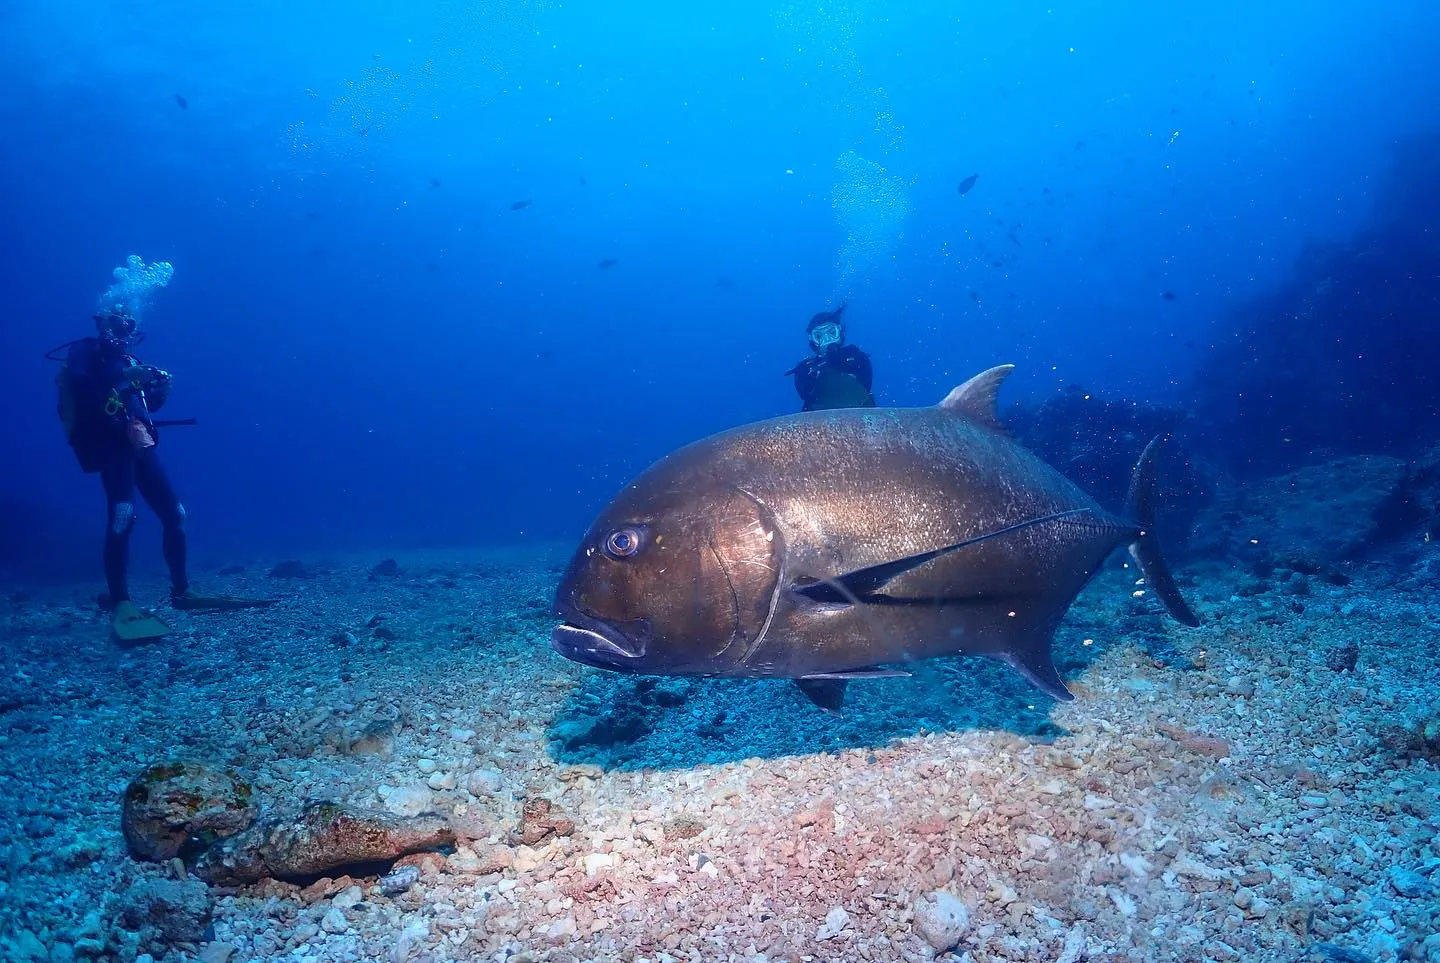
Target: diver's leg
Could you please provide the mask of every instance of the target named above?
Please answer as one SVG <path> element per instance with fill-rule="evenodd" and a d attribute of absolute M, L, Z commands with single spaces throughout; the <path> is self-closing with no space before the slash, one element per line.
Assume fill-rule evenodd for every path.
<path fill-rule="evenodd" d="M 133 460 L 127 455 L 112 459 L 100 472 L 107 501 L 107 519 L 104 546 L 104 568 L 111 606 L 129 600 L 127 577 L 129 536 L 134 526 L 135 509 L 134 504 L 135 476 Z"/>
<path fill-rule="evenodd" d="M 163 525 L 162 547 L 172 583 L 172 598 L 185 595 L 189 586 L 187 572 L 187 541 L 185 529 L 186 513 L 160 463 L 155 447 L 141 451 L 136 458 L 136 483 L 141 493 Z"/>

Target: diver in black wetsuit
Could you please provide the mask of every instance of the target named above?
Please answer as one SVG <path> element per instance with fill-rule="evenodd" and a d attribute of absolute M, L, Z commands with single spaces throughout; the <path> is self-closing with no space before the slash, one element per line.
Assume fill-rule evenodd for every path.
<path fill-rule="evenodd" d="M 171 375 L 162 369 L 141 363 L 129 351 L 138 338 L 138 322 L 124 305 L 112 305 L 96 315 L 97 336 L 70 343 L 60 375 L 60 412 L 70 443 L 84 472 L 100 474 L 107 501 L 107 523 L 104 547 L 104 564 L 110 603 L 113 607 L 117 633 L 127 638 L 126 628 L 143 616 L 131 603 L 127 583 L 129 537 L 135 523 L 135 495 L 138 491 L 162 522 L 164 554 L 171 578 L 172 600 L 183 600 L 189 590 L 186 568 L 185 511 L 163 470 L 156 449 L 158 434 L 152 414 L 163 406 L 170 390 Z M 159 625 L 149 627 L 154 634 L 161 634 Z"/>
<path fill-rule="evenodd" d="M 115 635 L 128 642 L 166 635 L 170 628 L 152 613 L 138 609 L 130 599 L 127 581 L 129 539 L 135 523 L 135 495 L 137 490 L 162 522 L 164 555 L 171 579 L 171 604 L 178 609 L 239 608 L 244 600 L 198 595 L 189 585 L 186 569 L 185 511 L 163 469 L 157 453 L 158 428 L 153 416 L 167 401 L 172 379 L 168 371 L 139 362 L 129 351 L 139 339 L 137 317 L 122 304 L 113 305 L 96 314 L 97 335 L 69 343 L 57 381 L 59 388 L 59 415 L 83 472 L 100 474 L 107 501 L 107 524 L 104 545 L 104 565 Z"/>
<path fill-rule="evenodd" d="M 813 354 L 784 374 L 794 377 L 796 390 L 802 401 L 802 411 L 856 407 L 874 407 L 876 402 L 872 392 L 873 373 L 870 356 L 855 346 L 845 343 L 842 314 L 846 306 L 843 302 L 836 310 L 815 314 L 807 326 L 807 336 Z"/>

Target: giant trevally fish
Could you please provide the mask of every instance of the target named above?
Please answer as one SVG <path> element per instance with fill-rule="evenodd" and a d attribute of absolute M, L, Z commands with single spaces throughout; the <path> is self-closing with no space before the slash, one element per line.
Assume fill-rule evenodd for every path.
<path fill-rule="evenodd" d="M 1199 625 L 1165 567 L 1153 530 L 1156 442 L 1150 442 L 1135 469 L 1124 515 L 1114 515 L 1005 433 L 996 416 L 996 393 L 1013 366 L 991 368 L 952 391 L 937 407 L 826 410 L 785 416 L 725 431 L 681 448 L 643 472 L 604 509 L 585 536 L 556 590 L 553 648 L 569 659 L 605 669 L 644 674 L 789 678 L 819 706 L 838 712 L 849 680 L 905 673 L 885 666 L 954 653 L 982 654 L 1006 661 L 1054 699 L 1072 699 L 1051 660 L 1051 638 L 1066 609 L 1114 549 L 1128 545 L 1148 586 L 1178 622 Z"/>

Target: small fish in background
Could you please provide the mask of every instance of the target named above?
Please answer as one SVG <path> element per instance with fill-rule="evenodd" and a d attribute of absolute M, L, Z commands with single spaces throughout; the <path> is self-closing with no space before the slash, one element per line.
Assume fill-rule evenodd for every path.
<path fill-rule="evenodd" d="M 179 108 L 183 110 L 188 109 L 188 100 L 182 95 L 176 92 L 174 99 Z"/>
<path fill-rule="evenodd" d="M 1168 302 L 1176 301 L 1177 296 L 1175 292 L 1171 290 L 1165 290 L 1160 294 L 1161 299 Z"/>
<path fill-rule="evenodd" d="M 978 173 L 965 178 L 957 185 L 957 193 L 961 196 L 965 196 L 975 185 L 978 179 Z"/>
<path fill-rule="evenodd" d="M 528 199 L 515 201 L 508 206 L 511 211 L 521 211 L 526 209 L 531 206 L 532 201 Z"/>
<path fill-rule="evenodd" d="M 579 182 L 580 186 L 587 186 L 588 182 L 585 176 L 581 175 L 579 178 Z"/>
<path fill-rule="evenodd" d="M 428 182 L 431 188 L 438 189 L 443 185 L 439 178 L 433 177 L 428 179 Z"/>
<path fill-rule="evenodd" d="M 1014 232 L 1007 232 L 1007 236 L 1010 241 L 1018 247 L 1023 246 L 1021 242 Z"/>
<path fill-rule="evenodd" d="M 600 261 L 597 266 L 599 269 L 604 270 L 612 268 L 619 263 L 617 259 L 611 258 L 605 258 Z"/>
<path fill-rule="evenodd" d="M 717 285 L 722 288 L 727 289 L 733 289 L 736 287 L 735 282 L 728 278 L 724 277 L 717 278 Z"/>

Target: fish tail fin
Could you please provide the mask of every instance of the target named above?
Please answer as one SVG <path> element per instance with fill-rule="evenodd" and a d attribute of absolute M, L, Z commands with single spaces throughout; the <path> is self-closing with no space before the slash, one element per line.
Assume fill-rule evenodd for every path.
<path fill-rule="evenodd" d="M 1153 590 L 1171 616 L 1184 625 L 1195 627 L 1201 622 L 1180 593 L 1164 560 L 1155 531 L 1156 477 L 1156 463 L 1160 446 L 1167 438 L 1162 435 L 1151 440 L 1142 454 L 1133 473 L 1126 504 L 1126 515 L 1137 524 L 1138 532 L 1128 547 L 1149 587 Z"/>

